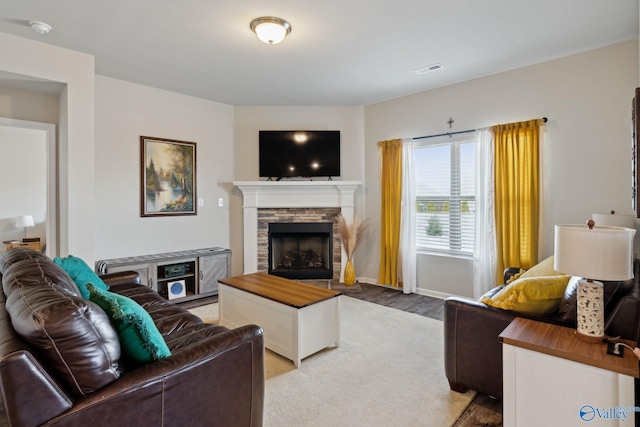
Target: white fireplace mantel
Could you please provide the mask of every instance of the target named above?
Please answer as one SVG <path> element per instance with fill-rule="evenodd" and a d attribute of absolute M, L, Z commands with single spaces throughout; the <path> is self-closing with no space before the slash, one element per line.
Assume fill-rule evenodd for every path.
<path fill-rule="evenodd" d="M 241 190 L 243 195 L 243 214 L 244 274 L 252 273 L 258 271 L 258 208 L 321 208 L 340 207 L 342 215 L 349 224 L 354 218 L 355 192 L 362 183 L 358 181 L 234 181 L 233 184 Z M 345 257 L 342 256 L 342 270 L 344 270 Z"/>

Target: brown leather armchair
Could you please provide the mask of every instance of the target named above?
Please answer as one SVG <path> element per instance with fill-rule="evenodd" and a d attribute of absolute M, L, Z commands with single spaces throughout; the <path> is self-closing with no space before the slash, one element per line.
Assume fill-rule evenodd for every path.
<path fill-rule="evenodd" d="M 0 293 L 0 387 L 9 425 L 22 426 L 56 425 L 97 427 L 111 425 L 158 426 L 262 426 L 264 398 L 264 346 L 262 329 L 254 325 L 242 327 L 233 330 L 205 323 L 189 312 L 165 300 L 152 290 L 141 285 L 136 273 L 115 273 L 103 277 L 112 292 L 127 296 L 142 306 L 151 316 L 171 351 L 171 356 L 123 371 L 117 360 L 107 360 L 107 366 L 101 361 L 116 353 L 99 307 L 79 296 L 68 276 L 46 256 L 30 250 L 13 249 L 0 258 L 0 270 L 4 293 Z M 22 322 L 23 317 L 40 326 L 71 334 L 83 330 L 82 345 L 59 341 L 54 344 L 65 356 L 69 371 L 64 376 L 51 360 L 49 348 L 37 348 L 16 332 L 13 322 Z M 26 314 L 14 312 L 25 300 L 35 310 Z M 101 330 L 93 345 L 85 340 L 91 329 Z M 71 301 L 77 311 L 67 312 L 69 306 L 63 300 Z M 96 379 L 105 378 L 106 385 L 95 386 Z M 10 318 L 10 313 L 17 315 L 15 319 Z"/>
<path fill-rule="evenodd" d="M 456 297 L 450 297 L 444 300 L 444 344 L 445 372 L 452 391 L 464 392 L 470 389 L 497 399 L 502 400 L 502 346 L 497 336 L 517 317 L 525 317 L 540 321 L 576 328 L 575 292 L 579 278 L 573 276 L 567 286 L 559 311 L 543 318 L 530 317 L 516 312 L 498 309 L 471 299 Z M 633 295 L 633 279 L 622 282 L 606 282 L 604 287 L 605 293 L 605 314 L 607 334 L 637 341 L 638 322 L 630 326 L 630 321 L 637 321 L 640 316 L 640 303 L 621 299 Z M 505 283 L 518 269 L 505 269 Z M 493 289 L 486 294 L 490 296 L 501 290 L 502 286 Z M 625 307 L 616 309 L 619 302 L 626 302 Z"/>

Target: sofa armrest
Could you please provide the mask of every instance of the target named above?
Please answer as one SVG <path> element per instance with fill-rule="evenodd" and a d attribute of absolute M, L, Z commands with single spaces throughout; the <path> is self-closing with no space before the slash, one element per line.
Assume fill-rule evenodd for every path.
<path fill-rule="evenodd" d="M 0 359 L 0 374 L 2 378 L 0 385 L 0 390 L 9 425 L 24 426 L 38 426 L 55 416 L 71 408 L 73 403 L 70 397 L 62 390 L 58 384 L 27 349 L 7 353 L 3 350 Z"/>
<path fill-rule="evenodd" d="M 128 285 L 140 285 L 141 283 L 140 277 L 138 272 L 134 271 L 124 271 L 120 272 L 109 273 L 99 276 L 109 287 L 116 287 Z"/>
<path fill-rule="evenodd" d="M 606 334 L 610 336 L 631 340 L 637 343 L 640 343 L 640 299 L 632 295 L 628 295 L 623 297 L 617 305 L 613 312 L 607 319 L 605 327 Z"/>
<path fill-rule="evenodd" d="M 511 322 L 518 315 L 514 312 L 497 309 L 476 301 L 462 298 L 450 297 L 444 301 L 444 330 L 445 372 L 452 389 L 458 391 L 465 391 L 469 388 L 498 399 L 502 399 L 502 348 L 498 336 Z"/>
<path fill-rule="evenodd" d="M 19 337 L 13 328 L 3 302 L 0 306 L 0 335 L 3 339 L 0 343 L 0 390 L 4 404 L 9 425 L 24 426 L 36 426 L 72 407 L 73 402 L 36 358 L 32 355 L 32 351 L 26 342 Z M 37 412 L 34 408 L 38 408 Z"/>
<path fill-rule="evenodd" d="M 122 375 L 119 380 L 88 396 L 77 401 L 72 409 L 52 420 L 48 425 L 86 425 L 86 419 L 100 420 L 101 424 L 134 425 L 200 425 L 214 419 L 220 425 L 262 426 L 265 381 L 264 372 L 264 340 L 262 328 L 254 325 L 248 325 L 211 336 L 202 339 L 177 351 L 169 357 L 143 366 Z M 137 408 L 134 410 L 115 410 L 115 408 Z"/>

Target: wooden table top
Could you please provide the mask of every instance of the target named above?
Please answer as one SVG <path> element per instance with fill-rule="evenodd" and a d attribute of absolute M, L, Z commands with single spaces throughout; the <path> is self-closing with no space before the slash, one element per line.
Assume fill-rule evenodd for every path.
<path fill-rule="evenodd" d="M 219 282 L 234 288 L 296 308 L 302 308 L 341 295 L 341 292 L 322 288 L 273 275 L 260 272 L 249 274 L 227 278 L 219 279 Z"/>
<path fill-rule="evenodd" d="M 627 375 L 640 378 L 639 362 L 633 352 L 627 348 L 623 349 L 624 357 L 622 358 L 607 354 L 607 343 L 591 343 L 581 340 L 575 336 L 575 329 L 522 318 L 516 318 L 511 323 L 499 336 L 500 340 L 504 343 L 573 361 Z M 626 340 L 619 340 L 634 348 L 636 343 Z"/>

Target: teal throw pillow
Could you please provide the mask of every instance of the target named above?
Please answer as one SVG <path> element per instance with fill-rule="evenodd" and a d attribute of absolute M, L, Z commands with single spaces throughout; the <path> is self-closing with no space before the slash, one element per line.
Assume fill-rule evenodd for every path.
<path fill-rule="evenodd" d="M 71 278 L 77 286 L 83 298 L 89 299 L 89 292 L 87 288 L 87 283 L 91 283 L 98 288 L 104 290 L 108 290 L 109 288 L 97 274 L 80 258 L 71 255 L 64 258 L 54 257 L 54 262 L 62 268 Z"/>
<path fill-rule="evenodd" d="M 120 342 L 122 353 L 126 361 L 136 365 L 140 365 L 170 356 L 171 353 L 161 334 L 155 325 L 150 315 L 137 303 L 128 297 L 100 289 L 90 283 L 87 286 L 91 301 L 97 304 L 106 312 L 117 332 Z"/>

